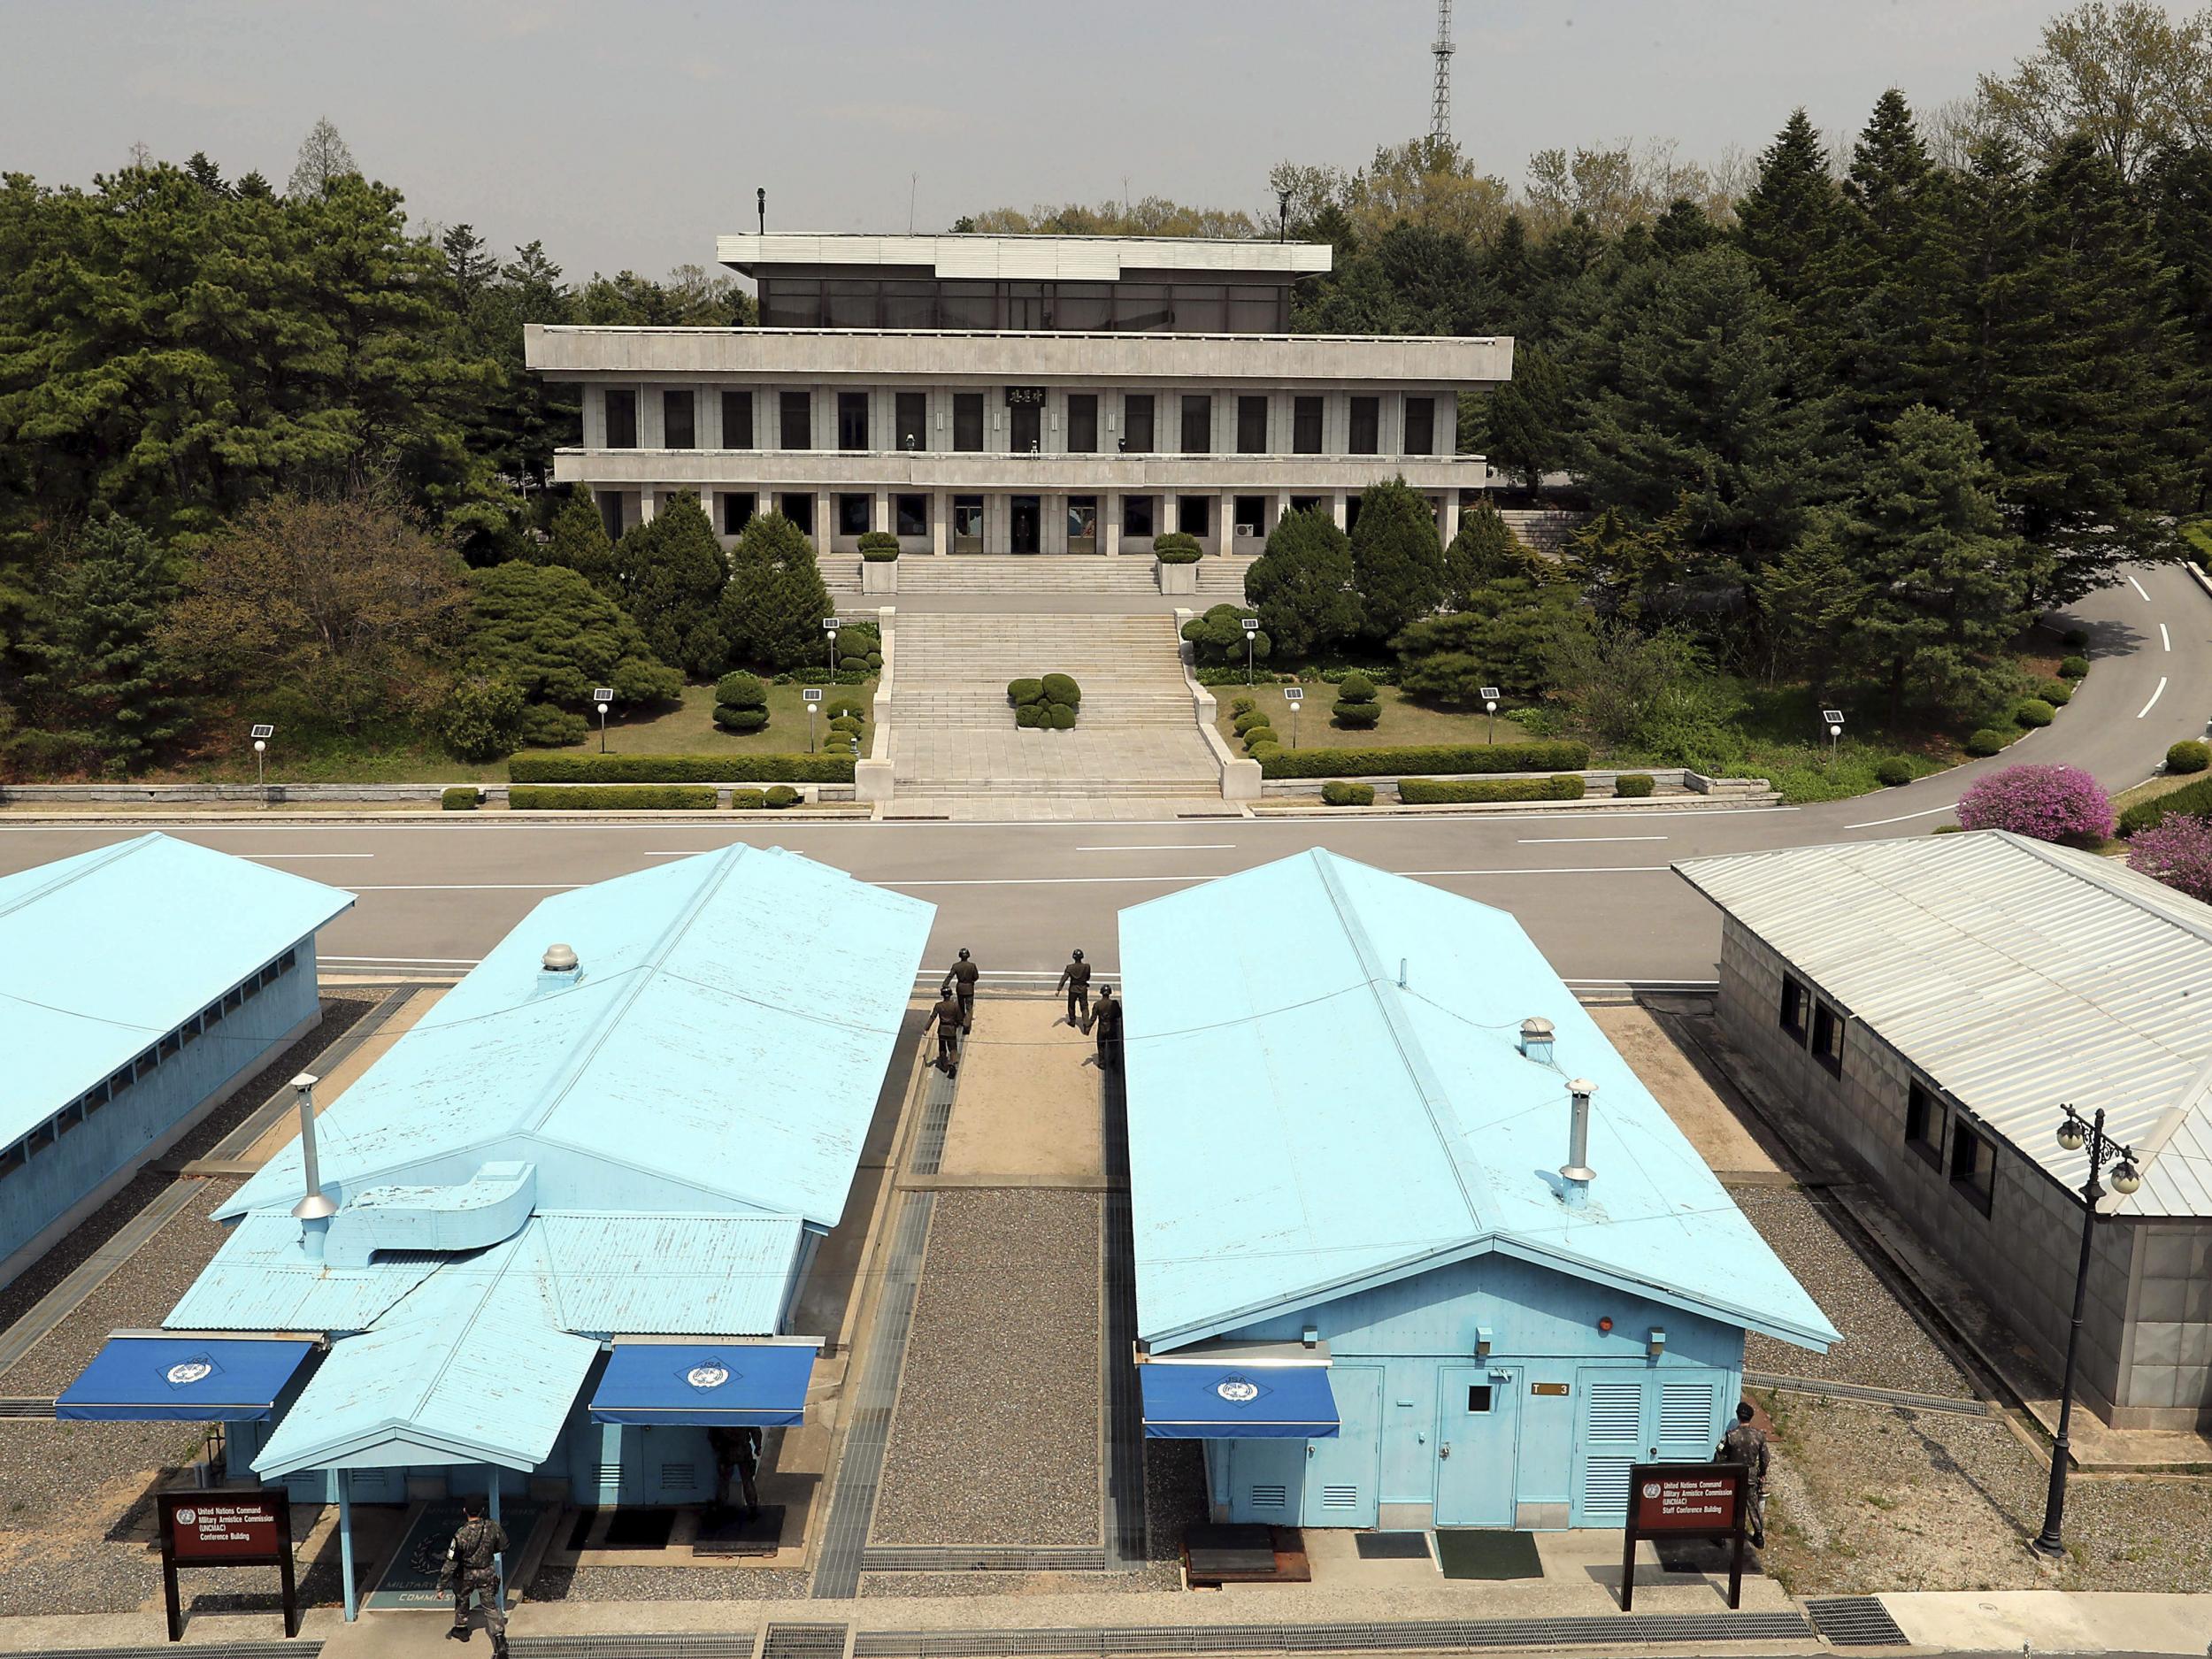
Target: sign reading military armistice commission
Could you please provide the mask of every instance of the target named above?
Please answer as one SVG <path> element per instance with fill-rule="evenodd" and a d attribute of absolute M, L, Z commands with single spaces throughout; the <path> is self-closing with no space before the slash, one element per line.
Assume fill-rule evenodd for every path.
<path fill-rule="evenodd" d="M 182 1640 L 182 1622 L 176 1572 L 181 1567 L 279 1566 L 285 1637 L 296 1634 L 297 1612 L 288 1494 L 282 1487 L 165 1493 L 157 1497 L 169 1640 Z"/>
<path fill-rule="evenodd" d="M 1636 1464 L 1629 1470 L 1629 1508 L 1624 1541 L 1622 1610 L 1632 1610 L 1636 1549 L 1640 1539 L 1652 1536 L 1732 1540 L 1727 1604 L 1732 1610 L 1739 1608 L 1746 1535 L 1744 1499 L 1747 1467 L 1740 1463 L 1726 1462 L 1701 1464 Z"/>

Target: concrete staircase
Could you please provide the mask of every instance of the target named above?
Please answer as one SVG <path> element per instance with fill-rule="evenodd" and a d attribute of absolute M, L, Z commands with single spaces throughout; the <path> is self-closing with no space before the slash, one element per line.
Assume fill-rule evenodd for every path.
<path fill-rule="evenodd" d="M 898 596 L 885 595 L 883 603 L 896 603 L 900 596 L 978 594 L 1014 595 L 1106 595 L 1130 597 L 1159 595 L 1155 562 L 1148 553 L 1109 557 L 1095 556 L 921 555 L 902 556 L 897 565 Z M 1240 600 L 1249 555 L 1205 557 L 1196 567 L 1199 605 Z M 825 582 L 833 595 L 849 595 L 860 592 L 860 561 L 856 554 L 817 555 Z"/>
<path fill-rule="evenodd" d="M 890 740 L 895 799 L 984 803 L 1013 795 L 1220 803 L 1218 768 L 1200 731 L 1183 676 L 1178 637 L 1171 616 L 1115 614 L 978 614 L 902 611 L 895 620 Z M 1057 672 L 1072 675 L 1084 691 L 1079 726 L 1068 732 L 1019 729 L 1005 693 L 1009 680 Z"/>

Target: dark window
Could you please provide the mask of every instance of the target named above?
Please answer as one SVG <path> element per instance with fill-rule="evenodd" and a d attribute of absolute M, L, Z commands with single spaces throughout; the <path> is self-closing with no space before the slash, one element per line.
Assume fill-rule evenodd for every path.
<path fill-rule="evenodd" d="M 157 1056 L 165 1060 L 180 1053 L 183 1045 L 183 1040 L 180 1033 L 173 1032 L 161 1039 L 157 1046 Z"/>
<path fill-rule="evenodd" d="M 803 450 L 811 448 L 810 419 L 811 400 L 809 392 L 787 390 L 780 393 L 780 447 L 787 450 Z"/>
<path fill-rule="evenodd" d="M 695 448 L 695 400 L 692 390 L 664 390 L 662 396 L 664 434 L 663 448 L 669 449 L 688 449 Z"/>
<path fill-rule="evenodd" d="M 1120 447 L 1125 451 L 1133 453 L 1151 453 L 1155 442 L 1155 401 L 1152 394 L 1125 396 L 1124 408 L 1124 426 Z"/>
<path fill-rule="evenodd" d="M 895 441 L 900 450 L 917 451 L 927 449 L 927 396 L 921 392 L 898 392 L 895 396 Z"/>
<path fill-rule="evenodd" d="M 1286 325 L 1283 313 L 1286 289 L 1269 284 L 1241 283 L 1230 285 L 1228 331 L 1241 334 L 1285 332 Z"/>
<path fill-rule="evenodd" d="M 1091 554 L 1096 551 L 1097 530 L 1097 498 L 1093 495 L 1070 495 L 1067 503 L 1068 550 L 1071 553 Z"/>
<path fill-rule="evenodd" d="M 1235 528 L 1234 534 L 1239 537 L 1257 540 L 1265 535 L 1268 497 L 1262 495 L 1240 495 L 1234 497 Z"/>
<path fill-rule="evenodd" d="M 1154 499 L 1148 495 L 1130 495 L 1123 497 L 1123 534 L 1127 537 L 1148 538 L 1154 534 Z"/>
<path fill-rule="evenodd" d="M 892 329 L 928 329 L 936 326 L 936 285 L 931 281 L 891 280 L 882 283 L 882 327 Z"/>
<path fill-rule="evenodd" d="M 929 534 L 928 498 L 922 494 L 898 494 L 895 498 L 895 534 L 902 537 L 917 537 Z"/>
<path fill-rule="evenodd" d="M 944 282 L 939 290 L 940 326 L 949 329 L 989 329 L 997 326 L 994 285 L 988 282 Z"/>
<path fill-rule="evenodd" d="M 1402 452 L 1409 456 L 1423 456 L 1434 454 L 1435 400 L 1426 397 L 1408 397 L 1404 408 L 1404 437 Z"/>
<path fill-rule="evenodd" d="M 1112 289 L 1110 284 L 1063 282 L 1056 285 L 1051 323 L 1056 329 L 1094 332 L 1106 331 L 1111 326 L 1113 305 Z"/>
<path fill-rule="evenodd" d="M 722 495 L 722 534 L 733 536 L 741 534 L 757 510 L 757 497 L 753 492 L 729 492 Z"/>
<path fill-rule="evenodd" d="M 842 493 L 838 495 L 838 534 L 856 537 L 870 530 L 871 497 L 864 494 Z"/>
<path fill-rule="evenodd" d="M 224 1006 L 227 1011 L 234 1011 L 242 1005 L 246 993 L 242 987 L 234 987 L 223 999 Z"/>
<path fill-rule="evenodd" d="M 1471 1414 L 1488 1414 L 1493 1409 L 1493 1386 L 1486 1385 L 1471 1385 L 1468 1389 L 1467 1411 Z"/>
<path fill-rule="evenodd" d="M 1786 973 L 1782 981 L 1778 1015 L 1778 1022 L 1783 1029 L 1789 1033 L 1801 1043 L 1805 1040 L 1808 1030 L 1807 1012 L 1809 997 L 1805 984 Z"/>
<path fill-rule="evenodd" d="M 759 285 L 759 315 L 763 327 L 812 328 L 820 326 L 821 284 L 818 280 L 780 277 L 772 280 L 764 279 Z"/>
<path fill-rule="evenodd" d="M 1010 282 L 1005 288 L 1005 319 L 1002 326 L 1010 330 L 1036 331 L 1046 326 L 1044 285 L 1037 282 Z"/>
<path fill-rule="evenodd" d="M 1036 402 L 1013 404 L 1010 410 L 1010 449 L 1013 454 L 1028 454 L 1041 452 L 1042 446 L 1042 408 Z"/>
<path fill-rule="evenodd" d="M 637 447 L 637 393 L 634 390 L 608 389 L 604 396 L 605 424 L 605 445 L 611 449 L 633 449 Z"/>
<path fill-rule="evenodd" d="M 624 514 L 622 496 L 619 492 L 603 491 L 597 494 L 596 501 L 601 513 L 603 527 L 610 540 L 618 541 L 624 531 Z"/>
<path fill-rule="evenodd" d="M 179 1030 L 181 1044 L 187 1046 L 196 1041 L 203 1033 L 203 1026 L 199 1017 L 196 1016 L 181 1024 Z"/>
<path fill-rule="evenodd" d="M 0 1175 L 5 1175 L 23 1166 L 27 1160 L 27 1150 L 24 1143 L 19 1141 L 0 1152 Z"/>
<path fill-rule="evenodd" d="M 983 548 L 985 517 L 983 498 L 979 495 L 959 495 L 953 498 L 952 509 L 954 551 L 979 552 Z"/>
<path fill-rule="evenodd" d="M 858 451 L 869 449 L 869 396 L 864 392 L 844 392 L 839 394 L 837 402 L 838 448 L 844 451 Z"/>
<path fill-rule="evenodd" d="M 1944 1139 L 1947 1110 L 1942 1102 L 1916 1080 L 1909 1086 L 1905 1130 L 1906 1145 L 1932 1164 L 1939 1164 Z"/>
<path fill-rule="evenodd" d="M 1181 398 L 1180 449 L 1184 454 L 1202 454 L 1211 452 L 1212 399 L 1210 395 L 1186 394 Z"/>
<path fill-rule="evenodd" d="M 980 451 L 984 446 L 984 400 L 982 393 L 956 393 L 954 396 L 954 449 L 957 451 Z"/>
<path fill-rule="evenodd" d="M 1952 1125 L 1948 1178 L 1955 1191 L 1964 1196 L 1985 1215 L 1990 1212 L 1993 1197 L 1994 1151 L 1993 1141 L 1962 1120 Z"/>
<path fill-rule="evenodd" d="M 1210 534 L 1210 497 L 1203 495 L 1186 495 L 1178 497 L 1178 514 L 1179 528 L 1183 533 L 1200 537 Z"/>
<path fill-rule="evenodd" d="M 754 399 L 751 391 L 726 391 L 721 396 L 723 428 L 722 447 L 726 449 L 750 449 L 755 447 L 754 432 Z"/>
<path fill-rule="evenodd" d="M 873 280 L 837 280 L 825 283 L 824 304 L 826 326 L 834 328 L 872 328 L 877 326 L 879 284 Z"/>
<path fill-rule="evenodd" d="M 1373 455 L 1379 453 L 1379 400 L 1373 396 L 1355 396 L 1350 399 L 1350 424 L 1348 452 L 1356 455 Z"/>
<path fill-rule="evenodd" d="M 151 1048 L 141 1054 L 134 1062 L 133 1068 L 134 1080 L 145 1078 L 156 1069 L 158 1057 Z"/>
<path fill-rule="evenodd" d="M 1292 512 L 1325 512 L 1328 507 L 1327 498 L 1317 495 L 1294 495 L 1289 497 L 1288 511 Z"/>
<path fill-rule="evenodd" d="M 1175 326 L 1178 332 L 1217 334 L 1226 332 L 1228 325 L 1228 289 L 1225 285 L 1179 283 L 1174 288 Z"/>
<path fill-rule="evenodd" d="M 1097 396 L 1090 394 L 1071 394 L 1067 400 L 1066 433 L 1066 449 L 1069 453 L 1086 454 L 1095 453 L 1098 447 Z"/>
<path fill-rule="evenodd" d="M 804 534 L 811 536 L 814 531 L 814 498 L 810 492 L 786 492 L 778 498 L 780 513 Z"/>
<path fill-rule="evenodd" d="M 1241 454 L 1263 454 L 1267 452 L 1268 399 L 1263 396 L 1240 396 L 1237 401 L 1237 434 L 1238 452 Z"/>
<path fill-rule="evenodd" d="M 1362 497 L 1356 494 L 1348 495 L 1346 503 L 1346 514 L 1343 526 L 1348 535 L 1356 527 L 1361 507 Z"/>
<path fill-rule="evenodd" d="M 288 949 L 278 958 L 275 966 L 280 973 L 291 971 L 296 965 L 296 950 Z"/>
<path fill-rule="evenodd" d="M 1322 452 L 1324 401 L 1319 396 L 1299 396 L 1294 401 L 1294 452 L 1300 454 L 1318 454 Z"/>
<path fill-rule="evenodd" d="M 1113 327 L 1118 330 L 1154 331 L 1170 328 L 1172 317 L 1169 289 L 1166 284 L 1123 282 L 1115 287 Z"/>
<path fill-rule="evenodd" d="M 1839 1075 L 1841 1068 L 1843 1020 L 1839 1012 L 1824 1002 L 1816 1000 L 1811 1031 L 1811 1048 L 1815 1058 L 1828 1070 Z"/>
<path fill-rule="evenodd" d="M 111 1098 L 126 1089 L 134 1079 L 131 1068 L 127 1066 L 109 1077 L 106 1086 Z"/>

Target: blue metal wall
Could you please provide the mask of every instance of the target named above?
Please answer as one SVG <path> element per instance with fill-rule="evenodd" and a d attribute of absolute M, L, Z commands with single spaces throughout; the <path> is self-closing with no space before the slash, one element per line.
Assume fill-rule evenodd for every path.
<path fill-rule="evenodd" d="M 1216 1509 L 1231 1520 L 1316 1525 L 1444 1525 L 1616 1526 L 1624 1520 L 1627 1467 L 1637 1460 L 1709 1458 L 1740 1395 L 1743 1341 L 1741 1330 L 1509 1257 L 1490 1255 L 1280 1317 L 1235 1333 L 1241 1339 L 1295 1341 L 1309 1325 L 1332 1349 L 1332 1385 L 1344 1427 L 1337 1439 L 1310 1441 L 1209 1441 L 1209 1480 Z M 1647 1353 L 1654 1327 L 1666 1333 L 1662 1354 Z M 1492 1342 L 1487 1358 L 1476 1357 L 1482 1328 Z"/>

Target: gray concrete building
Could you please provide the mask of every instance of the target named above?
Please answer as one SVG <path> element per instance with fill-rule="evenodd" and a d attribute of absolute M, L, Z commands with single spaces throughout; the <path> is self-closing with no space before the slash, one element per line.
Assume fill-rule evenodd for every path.
<path fill-rule="evenodd" d="M 1723 911 L 1718 1010 L 1726 1033 L 2056 1375 L 2063 1358 L 2078 1263 L 2085 1156 L 2058 1145 L 2062 1103 L 2107 1115 L 2108 1132 L 2132 1147 L 2144 1179 L 2139 1192 L 2101 1201 L 2078 1375 L 2085 1402 L 2116 1429 L 2212 1426 L 2212 909 L 2109 860 L 1999 831 L 1690 859 L 1674 867 Z"/>
<path fill-rule="evenodd" d="M 720 237 L 718 261 L 758 284 L 760 327 L 733 329 L 531 326 L 526 359 L 534 372 L 582 387 L 582 444 L 556 456 L 556 479 L 591 488 L 613 534 L 649 517 L 672 492 L 695 493 L 726 541 L 757 511 L 782 511 L 826 552 L 850 553 L 869 530 L 896 534 L 903 555 L 1148 555 L 1158 535 L 1181 529 L 1209 552 L 1257 552 L 1278 517 L 1294 508 L 1324 507 L 1346 525 L 1366 484 L 1399 474 L 1429 498 L 1444 534 L 1492 477 L 1481 457 L 1456 453 L 1458 396 L 1510 378 L 1510 338 L 1356 337 L 1290 334 L 1292 285 L 1331 266 L 1327 244 L 1156 238 L 949 235 L 753 234 Z"/>

